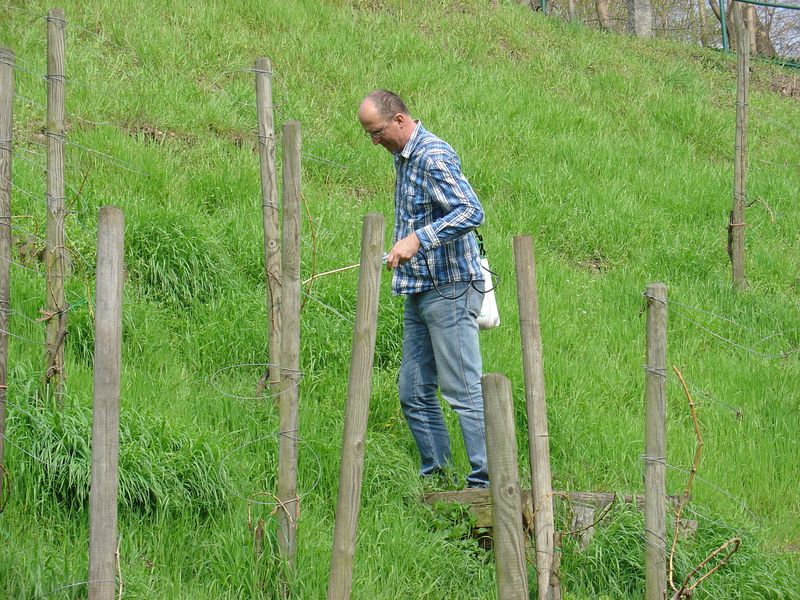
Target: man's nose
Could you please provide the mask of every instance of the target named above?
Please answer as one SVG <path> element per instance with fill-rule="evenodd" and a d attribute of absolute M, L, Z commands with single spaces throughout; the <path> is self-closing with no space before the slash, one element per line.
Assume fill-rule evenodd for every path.
<path fill-rule="evenodd" d="M 371 139 L 373 145 L 376 145 L 380 143 L 380 136 L 372 136 Z"/>

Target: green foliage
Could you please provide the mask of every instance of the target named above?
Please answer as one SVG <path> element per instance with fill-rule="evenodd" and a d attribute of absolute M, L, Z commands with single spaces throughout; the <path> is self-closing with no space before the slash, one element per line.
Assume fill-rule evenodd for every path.
<path fill-rule="evenodd" d="M 697 584 L 692 598 L 778 598 L 790 600 L 800 597 L 792 572 L 791 560 L 768 555 L 758 547 L 753 532 L 744 532 L 715 515 L 690 511 L 689 517 L 697 520 L 698 528 L 691 537 L 680 537 L 671 560 L 674 566 L 673 581 L 676 588 L 680 587 L 688 576 L 714 551 L 733 538 L 741 538 L 741 547 L 706 580 Z M 643 569 L 645 550 L 643 513 L 628 505 L 618 503 L 596 529 L 594 535 L 587 549 L 581 550 L 575 540 L 568 536 L 563 537 L 561 569 L 566 591 L 580 589 L 592 597 L 641 597 L 646 589 Z M 708 571 L 717 566 L 736 545 L 730 544 L 727 548 L 703 567 L 688 580 L 687 587 L 694 587 L 694 583 Z M 670 554 L 674 533 L 674 519 L 668 521 L 667 553 Z"/>
<path fill-rule="evenodd" d="M 219 511 L 227 502 L 225 495 L 226 475 L 219 465 L 221 456 L 218 446 L 204 436 L 192 437 L 164 419 L 137 413 L 122 412 L 120 421 L 119 444 L 119 498 L 122 509 L 143 513 L 162 511 L 206 515 Z M 91 472 L 92 413 L 89 407 L 72 402 L 62 407 L 37 405 L 30 396 L 26 405 L 11 406 L 8 417 L 8 434 L 19 451 L 21 479 L 29 486 L 28 493 L 38 506 L 47 507 L 53 502 L 70 511 L 81 510 L 88 507 Z"/>
<path fill-rule="evenodd" d="M 208 225 L 181 214 L 165 212 L 141 216 L 141 220 L 129 221 L 126 230 L 126 262 L 131 283 L 139 288 L 144 296 L 183 308 L 189 307 L 195 303 L 206 303 L 222 292 L 226 278 L 224 274 L 229 271 L 229 265 L 221 244 L 212 234 Z"/>
<path fill-rule="evenodd" d="M 467 552 L 485 560 L 489 557 L 481 545 L 481 539 L 486 540 L 487 530 L 483 528 L 476 528 L 476 518 L 472 513 L 469 506 L 457 503 L 437 502 L 431 508 L 431 528 L 441 535 L 456 551 Z"/>
<path fill-rule="evenodd" d="M 278 420 L 275 399 L 255 390 L 270 358 L 252 64 L 258 55 L 271 58 L 279 184 L 284 122 L 302 121 L 302 280 L 301 345 L 298 559 L 294 585 L 297 598 L 324 597 L 328 573 L 356 302 L 357 269 L 319 275 L 359 262 L 361 218 L 370 211 L 385 214 L 387 247 L 391 238 L 393 173 L 391 157 L 364 138 L 356 119 L 357 103 L 374 86 L 401 92 L 415 116 L 454 147 L 487 212 L 482 234 L 500 282 L 497 292 L 502 326 L 480 334 L 485 372 L 502 372 L 512 380 L 521 469 L 526 470 L 524 389 L 511 237 L 534 236 L 553 475 L 556 489 L 642 491 L 644 326 L 641 292 L 651 280 L 669 284 L 668 363 L 680 366 L 692 388 L 704 441 L 703 459 L 692 494 L 699 532 L 679 545 L 675 577 L 685 576 L 710 550 L 737 534 L 743 547 L 697 590 L 696 598 L 796 598 L 791 582 L 800 580 L 796 434 L 798 421 L 800 263 L 797 155 L 800 105 L 771 89 L 785 75 L 776 67 L 754 62 L 750 103 L 746 294 L 732 292 L 726 246 L 731 194 L 735 90 L 733 57 L 716 51 L 601 33 L 558 22 L 515 2 L 328 0 L 141 3 L 67 0 L 67 139 L 65 158 L 67 246 L 76 271 L 68 280 L 67 401 L 61 410 L 38 403 L 42 372 L 44 266 L 12 267 L 7 458 L 12 496 L 0 520 L 0 598 L 85 597 L 84 581 L 87 531 L 83 508 L 88 494 L 94 342 L 93 269 L 97 207 L 113 202 L 126 212 L 120 472 L 120 547 L 126 596 L 162 598 L 270 598 L 277 578 L 275 492 Z M 416 450 L 398 406 L 396 382 L 402 345 L 402 300 L 391 296 L 389 274 L 383 274 L 354 576 L 354 598 L 495 598 L 492 554 L 475 550 L 467 514 L 459 508 L 435 514 L 421 506 Z M 15 51 L 13 211 L 15 240 L 44 237 L 45 28 L 46 2 L 10 0 L 0 23 L 0 38 Z M 642 516 L 618 506 L 583 553 L 565 538 L 562 571 L 568 598 L 628 600 L 643 595 Z M 682 491 L 697 441 L 683 392 L 672 377 L 667 385 L 669 493 Z M 446 410 L 459 475 L 467 468 L 457 422 Z M 265 520 L 264 553 L 255 556 L 253 526 Z"/>

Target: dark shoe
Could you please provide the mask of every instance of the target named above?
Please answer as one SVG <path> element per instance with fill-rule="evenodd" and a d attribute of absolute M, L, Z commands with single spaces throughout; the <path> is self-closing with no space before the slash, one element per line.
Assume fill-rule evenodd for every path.
<path fill-rule="evenodd" d="M 466 489 L 488 489 L 489 487 L 489 483 L 487 482 L 468 482 L 466 487 L 468 488 Z"/>

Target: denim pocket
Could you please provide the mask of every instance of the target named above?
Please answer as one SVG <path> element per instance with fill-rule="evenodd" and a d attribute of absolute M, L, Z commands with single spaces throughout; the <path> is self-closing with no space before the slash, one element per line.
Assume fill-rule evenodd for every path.
<path fill-rule="evenodd" d="M 467 308 L 470 314 L 473 318 L 477 319 L 480 315 L 484 294 L 484 282 L 480 280 L 478 281 L 474 281 L 470 283 L 467 295 Z"/>

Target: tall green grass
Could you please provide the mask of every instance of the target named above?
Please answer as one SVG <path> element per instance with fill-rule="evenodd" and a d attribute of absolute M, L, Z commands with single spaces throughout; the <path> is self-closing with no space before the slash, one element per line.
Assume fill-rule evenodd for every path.
<path fill-rule="evenodd" d="M 800 211 L 797 206 L 800 104 L 769 89 L 776 67 L 754 62 L 746 234 L 749 292 L 732 292 L 725 231 L 731 203 L 735 62 L 729 55 L 660 41 L 643 41 L 566 25 L 508 1 L 496 9 L 477 1 L 342 0 L 278 2 L 66 2 L 68 139 L 111 156 L 113 161 L 74 145 L 66 147 L 67 238 L 75 272 L 68 282 L 67 403 L 58 410 L 41 400 L 43 266 L 12 267 L 7 464 L 12 476 L 12 499 L 0 519 L 0 598 L 84 598 L 87 568 L 89 453 L 92 387 L 95 225 L 98 206 L 116 203 L 127 215 L 120 465 L 120 556 L 125 595 L 131 598 L 274 598 L 278 571 L 274 506 L 277 416 L 273 398 L 255 393 L 269 358 L 252 64 L 258 55 L 271 58 L 279 161 L 281 124 L 292 118 L 302 122 L 303 278 L 358 262 L 362 215 L 379 210 L 387 217 L 387 244 L 391 235 L 393 172 L 390 157 L 364 139 L 355 116 L 360 99 L 375 86 L 398 90 L 424 125 L 454 145 L 488 215 L 481 233 L 500 282 L 497 294 L 503 325 L 481 335 L 485 372 L 504 372 L 513 383 L 523 483 L 527 478 L 524 398 L 511 237 L 534 235 L 554 483 L 558 490 L 642 492 L 644 323 L 642 291 L 651 280 L 669 284 L 668 361 L 680 367 L 692 390 L 705 446 L 689 509 L 699 526 L 694 538 L 678 544 L 676 579 L 686 574 L 723 540 L 739 535 L 742 549 L 694 593 L 696 598 L 798 598 L 799 490 L 800 364 L 795 350 L 800 343 Z M 461 537 L 457 513 L 433 514 L 421 504 L 414 445 L 399 409 L 396 386 L 402 339 L 402 302 L 390 295 L 388 276 L 383 279 L 353 598 L 495 598 L 493 555 Z M 295 589 L 297 598 L 323 598 L 327 583 L 357 282 L 356 270 L 316 278 L 304 287 L 301 333 L 300 488 L 302 493 Z M 13 210 L 16 240 L 44 235 L 45 16 L 49 4 L 9 0 L 0 25 L 0 42 L 17 52 Z M 643 589 L 643 517 L 621 506 L 611 512 L 583 552 L 567 537 L 562 548 L 562 574 L 567 599 L 639 598 Z M 686 399 L 675 377 L 668 384 L 668 491 L 683 491 L 696 442 Z M 455 421 L 449 412 L 457 468 L 468 468 Z M 254 529 L 264 520 L 263 554 L 254 553 Z"/>

